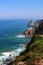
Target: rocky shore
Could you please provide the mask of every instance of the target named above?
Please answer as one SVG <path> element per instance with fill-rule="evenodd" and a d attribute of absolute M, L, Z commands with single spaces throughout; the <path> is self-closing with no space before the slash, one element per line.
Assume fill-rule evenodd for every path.
<path fill-rule="evenodd" d="M 32 26 L 32 23 L 30 24 L 30 28 L 29 29 L 26 29 L 26 31 L 23 32 L 24 35 L 26 36 L 31 36 L 32 38 L 31 42 L 30 42 L 31 44 L 27 44 L 27 46 L 26 47 L 28 48 L 26 50 L 21 53 L 20 53 L 20 56 L 18 56 L 15 59 L 15 60 L 9 63 L 8 65 L 30 65 L 31 64 L 32 65 L 33 64 L 33 65 L 43 65 L 42 61 L 43 62 L 42 58 L 40 62 L 38 61 L 39 63 L 37 63 L 37 61 L 39 59 L 35 60 L 36 58 L 34 54 L 36 54 L 37 55 L 38 53 L 35 52 L 35 53 L 34 53 L 34 50 L 33 49 L 35 46 L 33 48 L 31 47 L 31 49 L 28 47 L 31 46 L 32 43 L 36 44 L 34 42 L 35 42 L 34 39 L 35 37 L 34 36 L 38 34 L 39 35 L 39 34 L 42 34 L 43 35 L 43 20 L 38 20 L 34 23 L 34 26 Z M 36 39 L 37 39 L 37 36 L 36 36 Z M 31 56 L 33 56 L 32 58 Z M 33 60 L 31 60 L 33 58 Z M 29 55 L 29 54 L 31 54 Z M 40 37 L 39 37 L 40 38 Z M 43 39 L 43 38 L 42 38 Z M 42 42 L 43 43 L 43 42 Z M 36 47 L 37 47 L 37 46 Z M 36 51 L 36 50 L 35 50 Z M 34 58 L 35 58 L 35 59 Z M 35 61 L 34 60 L 35 60 Z M 33 61 L 34 61 L 34 62 Z"/>

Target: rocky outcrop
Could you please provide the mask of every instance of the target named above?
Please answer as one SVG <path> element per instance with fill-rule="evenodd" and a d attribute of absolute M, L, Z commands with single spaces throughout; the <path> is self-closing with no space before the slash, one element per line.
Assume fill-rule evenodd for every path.
<path fill-rule="evenodd" d="M 26 36 L 31 36 L 32 37 L 34 35 L 35 29 L 30 29 L 26 30 L 23 34 Z"/>
<path fill-rule="evenodd" d="M 20 62 L 16 65 L 27 65 L 27 63 L 25 62 Z"/>
<path fill-rule="evenodd" d="M 39 34 L 43 34 L 43 20 L 37 20 L 33 25 L 31 20 L 30 25 L 30 29 L 28 29 L 24 32 L 22 33 L 26 36 L 31 36 L 31 37 L 36 33 L 37 34 L 41 33 Z M 31 27 L 32 27 L 32 28 L 31 29 Z"/>

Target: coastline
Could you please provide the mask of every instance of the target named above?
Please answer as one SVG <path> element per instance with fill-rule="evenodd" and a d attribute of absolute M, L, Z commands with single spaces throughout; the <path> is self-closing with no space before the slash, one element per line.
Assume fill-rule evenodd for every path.
<path fill-rule="evenodd" d="M 32 37 L 32 39 L 31 39 L 30 43 L 26 45 L 26 48 L 28 48 L 33 43 L 34 40 L 34 36 L 38 37 L 36 35 L 37 29 L 39 29 L 39 27 L 38 28 L 35 28 L 36 29 Z M 18 63 L 18 65 L 21 64 L 21 65 L 25 65 L 26 64 L 26 62 L 20 62 L 20 63 Z M 24 52 L 22 52 L 20 54 L 21 57 L 24 54 Z M 41 36 L 43 38 L 43 36 L 42 35 L 39 35 L 39 38 Z M 12 65 L 14 64 L 15 65 L 13 62 Z M 9 65 L 11 65 L 11 63 Z M 39 64 L 41 64 L 39 63 Z M 42 22 L 43 23 L 43 22 Z M 30 43 L 31 43 L 31 44 Z M 26 53 L 26 52 L 25 52 Z M 17 59 L 16 59 L 17 60 Z M 15 61 L 16 62 L 16 61 Z M 37 64 L 38 64 L 38 63 Z"/>
<path fill-rule="evenodd" d="M 25 65 L 33 65 L 31 64 L 36 65 L 43 65 L 43 38 L 37 35 L 38 36 L 34 36 L 34 38 L 32 40 L 30 46 L 29 44 L 25 51 L 20 54 L 16 59 L 15 63 L 11 65 L 20 65 L 18 64 Z M 40 43 L 41 41 L 41 45 Z M 9 65 L 10 65 L 10 64 L 9 63 Z"/>
<path fill-rule="evenodd" d="M 28 44 L 25 45 L 25 48 L 28 47 L 30 45 L 30 43 L 32 43 L 32 40 L 33 40 L 35 33 L 36 32 L 37 28 L 34 28 L 35 29 L 35 31 L 32 29 L 28 31 L 28 30 L 25 31 L 26 33 L 24 34 L 25 36 L 30 36 L 31 37 L 31 41 Z M 6 65 L 9 65 L 14 62 L 16 59 L 13 60 Z M 18 55 L 16 55 L 16 57 L 20 55 L 21 52 L 23 52 L 25 49 L 21 51 L 21 49 Z M 34 31 L 34 34 L 33 31 Z M 27 34 L 30 34 L 30 35 Z M 31 32 L 29 33 L 29 32 Z M 39 27 L 38 27 L 39 28 Z M 32 30 L 32 31 L 31 30 Z M 26 34 L 26 35 L 25 34 Z M 31 34 L 32 34 L 32 35 Z M 31 35 L 31 36 L 30 35 Z M 14 57 L 13 58 L 14 58 Z"/>
<path fill-rule="evenodd" d="M 5 56 L 1 56 L 0 60 L 1 58 L 3 61 L 2 60 L 3 64 L 7 64 L 7 65 L 13 61 L 15 61 L 10 59 L 15 59 L 16 56 L 19 56 L 20 52 L 23 52 L 26 48 L 27 44 L 21 45 L 23 44 L 19 45 L 23 48 L 18 48 L 15 53 L 15 51 L 9 52 L 5 52 L 1 54 Z M 19 38 L 22 37 L 28 37 L 28 36 L 24 36 L 26 35 L 24 34 L 16 36 Z M 8 61 L 5 60 L 12 60 L 7 62 Z M 31 39 L 29 42 L 30 44 Z M 31 37 L 30 35 L 29 38 L 30 37 Z M 17 52 L 19 53 L 16 53 Z M 8 59 L 8 57 L 9 57 L 9 58 Z"/>

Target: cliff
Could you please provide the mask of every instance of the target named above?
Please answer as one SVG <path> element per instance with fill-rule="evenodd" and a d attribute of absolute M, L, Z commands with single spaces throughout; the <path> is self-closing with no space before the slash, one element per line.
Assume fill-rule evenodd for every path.
<path fill-rule="evenodd" d="M 37 22 L 39 27 L 36 29 L 36 34 L 43 34 L 43 20 L 38 20 Z"/>
<path fill-rule="evenodd" d="M 43 65 L 43 36 L 42 35 L 43 35 L 43 20 L 37 20 L 37 22 L 35 23 L 35 31 L 32 29 L 32 31 L 34 31 L 33 35 L 32 35 L 32 40 L 31 40 L 30 44 L 27 45 L 26 47 L 26 50 L 20 53 L 20 55 L 18 57 L 16 57 L 15 61 L 12 64 L 11 63 L 9 65 Z M 28 36 L 29 34 L 32 34 L 32 33 L 28 33 L 31 32 L 31 30 L 27 30 L 24 32 L 25 35 Z M 26 32 L 26 33 L 25 32 Z M 28 34 L 28 35 L 27 34 Z M 35 35 L 34 34 L 35 34 Z M 34 35 L 34 36 L 33 36 Z"/>

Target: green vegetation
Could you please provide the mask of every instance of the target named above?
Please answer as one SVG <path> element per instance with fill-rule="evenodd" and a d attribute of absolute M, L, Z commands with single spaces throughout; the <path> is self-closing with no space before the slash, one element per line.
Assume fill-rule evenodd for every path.
<path fill-rule="evenodd" d="M 32 43 L 27 47 L 25 51 L 21 53 L 21 55 L 16 58 L 16 63 L 22 61 L 27 63 L 27 65 L 35 65 L 35 62 L 38 62 L 42 60 L 43 58 L 43 37 L 41 37 L 37 35 L 35 36 L 34 37 L 33 41 L 31 41 Z"/>

